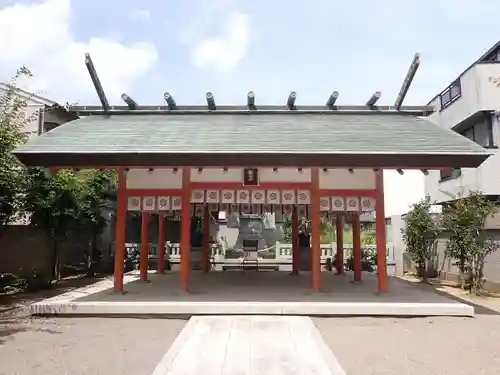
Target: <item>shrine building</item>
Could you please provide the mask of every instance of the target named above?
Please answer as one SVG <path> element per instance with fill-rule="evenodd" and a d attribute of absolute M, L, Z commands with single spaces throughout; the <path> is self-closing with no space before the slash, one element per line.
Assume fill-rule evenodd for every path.
<path fill-rule="evenodd" d="M 114 290 L 123 291 L 126 211 L 141 211 L 143 219 L 140 276 L 143 281 L 148 277 L 147 219 L 151 213 L 160 213 L 158 247 L 164 249 L 164 216 L 176 211 L 181 217 L 180 262 L 180 285 L 183 290 L 190 291 L 191 257 L 190 221 L 193 215 L 202 216 L 209 222 L 211 212 L 258 213 L 280 211 L 292 215 L 293 258 L 293 273 L 301 273 L 297 227 L 298 218 L 305 215 L 311 219 L 311 289 L 320 292 L 322 284 L 320 236 L 320 224 L 323 214 L 337 217 L 337 228 L 342 228 L 342 221 L 348 216 L 353 223 L 354 279 L 361 280 L 361 259 L 360 214 L 375 211 L 378 285 L 378 292 L 388 292 L 383 170 L 393 169 L 403 174 L 405 170 L 421 170 L 425 175 L 428 171 L 462 167 L 475 168 L 485 161 L 491 153 L 472 141 L 450 130 L 441 128 L 425 119 L 435 108 L 424 106 L 403 106 L 402 102 L 418 64 L 418 56 L 414 62 L 394 106 L 376 106 L 381 93 L 375 93 L 364 106 L 337 106 L 338 92 L 334 92 L 323 106 L 296 106 L 297 93 L 291 92 L 283 106 L 260 105 L 254 92 L 248 92 L 245 105 L 236 106 L 217 105 L 213 94 L 206 93 L 206 106 L 178 106 L 170 93 L 164 93 L 165 106 L 141 106 L 124 93 L 122 97 L 127 106 L 112 106 L 108 104 L 91 60 L 87 54 L 86 63 L 101 101 L 101 106 L 76 106 L 68 109 L 80 117 L 18 147 L 14 154 L 26 165 L 58 169 L 69 168 L 99 168 L 112 169 L 118 172 Z M 210 272 L 210 263 L 208 225 L 206 225 L 202 257 L 202 272 Z M 337 238 L 337 272 L 343 272 L 342 238 Z M 159 251 L 158 273 L 163 273 L 165 251 Z M 252 244 L 248 244 L 246 251 L 252 252 Z"/>

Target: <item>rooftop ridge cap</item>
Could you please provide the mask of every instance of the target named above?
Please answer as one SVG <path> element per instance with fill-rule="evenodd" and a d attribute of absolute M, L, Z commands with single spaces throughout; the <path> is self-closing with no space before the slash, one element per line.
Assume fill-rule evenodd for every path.
<path fill-rule="evenodd" d="M 285 106 L 275 105 L 267 105 L 259 106 L 253 109 L 240 105 L 232 105 L 218 106 L 216 110 L 211 110 L 202 105 L 183 106 L 179 106 L 175 109 L 169 109 L 168 106 L 141 106 L 136 109 L 131 109 L 126 106 L 111 106 L 106 111 L 100 106 L 94 105 L 92 106 L 75 106 L 69 107 L 68 111 L 71 112 L 84 115 L 142 115 L 146 114 L 155 115 L 185 115 L 189 114 L 208 115 L 237 114 L 250 114 L 254 115 L 263 114 L 278 114 L 282 115 L 301 114 L 324 114 L 329 115 L 352 114 L 367 114 L 371 115 L 378 114 L 409 114 L 426 116 L 434 112 L 434 106 L 404 106 L 397 110 L 395 106 L 359 106 L 348 105 L 327 107 L 329 106 L 298 106 L 293 109 L 289 109 Z"/>

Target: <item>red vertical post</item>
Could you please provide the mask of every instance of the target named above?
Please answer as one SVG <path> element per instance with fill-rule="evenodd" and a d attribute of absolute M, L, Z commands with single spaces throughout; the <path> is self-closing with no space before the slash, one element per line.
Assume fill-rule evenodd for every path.
<path fill-rule="evenodd" d="M 376 236 L 377 258 L 378 284 L 378 293 L 388 293 L 388 286 L 387 267 L 386 263 L 387 259 L 386 251 L 386 231 L 385 212 L 384 189 L 383 170 L 381 169 L 375 171 L 376 189 L 376 203 L 375 207 L 376 213 Z"/>
<path fill-rule="evenodd" d="M 161 211 L 158 215 L 158 237 L 157 254 L 158 258 L 157 273 L 160 274 L 164 274 L 165 262 L 165 215 Z"/>
<path fill-rule="evenodd" d="M 209 270 L 210 246 L 210 214 L 208 204 L 206 204 L 204 209 L 203 230 L 203 239 L 202 262 L 202 272 L 206 274 Z"/>
<path fill-rule="evenodd" d="M 149 244 L 149 213 L 142 210 L 141 215 L 141 238 L 140 261 L 140 281 L 148 281 L 148 266 Z"/>
<path fill-rule="evenodd" d="M 300 248 L 298 232 L 298 213 L 297 207 L 294 204 L 292 214 L 292 247 L 292 274 L 298 274 L 300 270 Z"/>
<path fill-rule="evenodd" d="M 360 213 L 355 213 L 352 224 L 353 249 L 354 265 L 354 281 L 361 281 L 362 277 L 361 253 L 361 234 L 360 217 Z"/>
<path fill-rule="evenodd" d="M 344 220 L 343 213 L 339 212 L 338 211 L 336 221 L 336 248 L 337 246 L 336 255 L 336 265 L 335 263 L 337 274 L 344 274 L 344 251 L 343 234 L 343 230 L 344 226 L 343 224 Z"/>
<path fill-rule="evenodd" d="M 189 283 L 191 267 L 190 261 L 191 243 L 190 235 L 191 215 L 190 205 L 191 195 L 190 176 L 191 168 L 185 166 L 182 170 L 182 196 L 181 219 L 181 226 L 180 253 L 181 257 L 180 262 L 180 286 L 183 291 L 188 292 L 189 290 Z"/>
<path fill-rule="evenodd" d="M 320 228 L 321 224 L 320 209 L 319 177 L 319 169 L 314 167 L 311 171 L 311 209 L 312 213 L 311 224 L 311 242 L 312 252 L 311 256 L 312 260 L 312 287 L 313 291 L 318 292 L 321 290 L 321 250 L 320 239 L 321 233 Z"/>
<path fill-rule="evenodd" d="M 124 170 L 120 169 L 118 172 L 117 199 L 117 206 L 115 230 L 116 230 L 115 237 L 115 248 L 114 271 L 114 290 L 117 292 L 124 292 L 124 285 L 123 281 L 124 277 L 125 248 L 127 203 L 126 192 L 126 179 Z"/>

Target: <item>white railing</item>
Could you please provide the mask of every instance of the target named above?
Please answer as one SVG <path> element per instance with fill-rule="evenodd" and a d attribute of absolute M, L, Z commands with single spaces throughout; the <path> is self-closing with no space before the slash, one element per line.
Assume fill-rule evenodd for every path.
<path fill-rule="evenodd" d="M 291 269 L 292 259 L 292 244 L 284 244 L 279 242 L 265 250 L 275 248 L 275 258 L 259 257 L 259 264 L 269 264 L 278 265 L 280 269 L 286 270 Z M 216 244 L 211 244 L 211 258 L 214 264 L 216 270 L 221 269 L 223 265 L 227 265 L 238 264 L 242 262 L 243 256 L 236 258 L 226 258 L 226 251 L 223 247 Z M 165 244 L 165 258 L 169 259 L 174 264 L 180 262 L 181 255 L 180 244 L 167 241 Z M 335 242 L 330 244 L 321 244 L 321 261 L 325 263 L 328 258 L 332 259 L 335 256 L 337 247 Z M 392 244 L 387 243 L 387 263 L 390 265 L 394 263 L 394 254 Z M 158 248 L 157 244 L 149 243 L 149 258 L 157 258 L 158 254 Z M 126 251 L 130 253 L 139 250 L 140 245 L 136 243 L 126 243 Z M 348 257 L 352 251 L 352 244 L 344 244 L 344 258 Z M 362 245 L 363 249 L 376 251 L 376 245 Z"/>

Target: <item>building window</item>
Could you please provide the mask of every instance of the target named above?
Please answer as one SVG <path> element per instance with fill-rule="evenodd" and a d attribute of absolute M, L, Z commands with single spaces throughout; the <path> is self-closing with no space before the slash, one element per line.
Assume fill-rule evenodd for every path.
<path fill-rule="evenodd" d="M 456 100 L 461 97 L 461 90 L 460 79 L 458 79 L 454 82 L 440 94 L 441 109 L 444 109 Z"/>
<path fill-rule="evenodd" d="M 485 148 L 497 148 L 497 145 L 494 139 L 493 132 L 493 128 L 491 118 L 485 120 L 472 126 L 461 132 L 462 135 L 471 140 L 475 142 Z"/>
<path fill-rule="evenodd" d="M 451 100 L 458 97 L 461 93 L 461 88 L 459 84 L 458 85 L 454 85 L 450 87 L 450 92 Z"/>
<path fill-rule="evenodd" d="M 450 170 L 441 170 L 440 173 L 440 182 L 441 182 L 453 179 L 460 177 L 461 173 L 461 169 L 459 168 L 453 168 Z"/>

